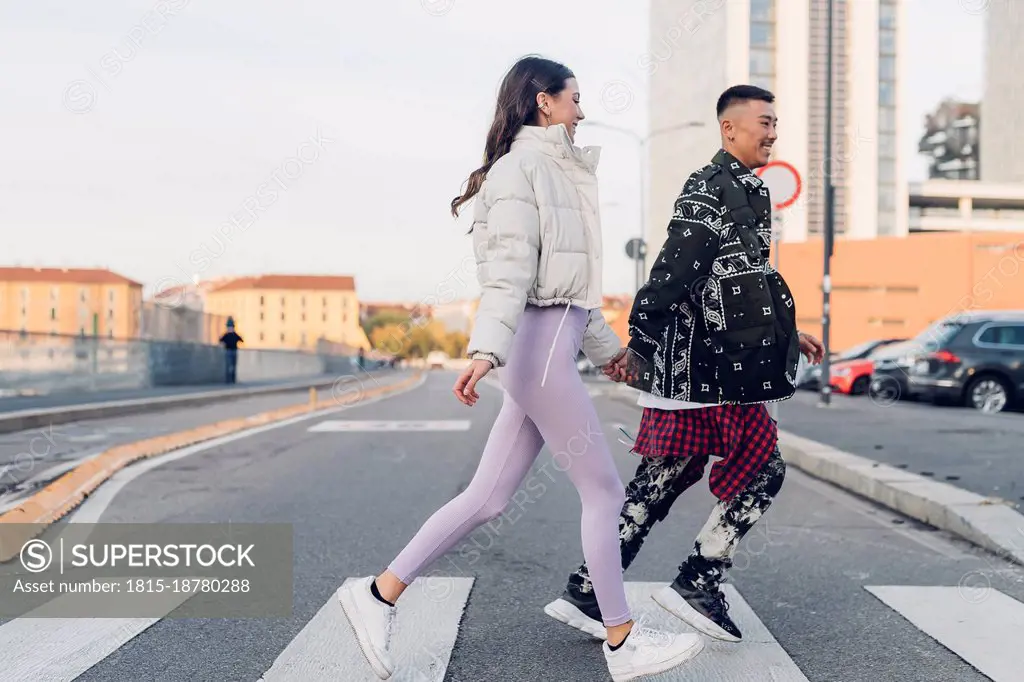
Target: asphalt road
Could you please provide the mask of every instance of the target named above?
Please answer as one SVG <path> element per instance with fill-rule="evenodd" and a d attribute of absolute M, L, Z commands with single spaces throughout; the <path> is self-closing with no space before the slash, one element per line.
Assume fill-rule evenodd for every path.
<path fill-rule="evenodd" d="M 76 679 L 87 681 L 258 680 L 322 607 L 329 608 L 344 579 L 379 572 L 434 510 L 463 489 L 471 478 L 501 400 L 499 390 L 487 385 L 476 408 L 462 407 L 449 395 L 454 373 L 434 372 L 416 389 L 330 417 L 347 420 L 471 420 L 467 431 L 308 431 L 320 418 L 275 428 L 169 462 L 143 474 L 123 487 L 100 517 L 102 522 L 282 522 L 294 524 L 293 614 L 285 619 L 185 620 L 162 618 Z M 945 586 L 950 608 L 990 598 L 979 584 L 1024 601 L 1024 571 L 952 537 L 883 510 L 791 469 L 780 497 L 739 548 L 731 583 L 799 670 L 810 681 L 972 681 L 989 679 L 867 590 L 879 586 Z M 542 606 L 560 593 L 567 575 L 580 562 L 579 499 L 565 475 L 554 470 L 550 453 L 544 450 L 527 479 L 535 483 L 524 505 L 508 508 L 497 530 L 484 526 L 432 568 L 439 574 L 475 578 L 444 681 L 609 680 L 598 644 L 543 615 Z M 653 532 L 626 580 L 669 582 L 714 502 L 703 483 L 678 501 L 672 515 Z M 595 399 L 624 481 L 629 479 L 637 461 L 618 440 L 619 424 L 635 434 L 639 409 L 602 394 L 609 387 L 598 384 Z M 991 631 L 993 655 L 1020 660 L 1019 631 Z M 760 646 L 748 643 L 708 646 L 699 658 L 708 666 L 742 647 Z M 736 682 L 740 679 L 696 673 L 675 679 Z M 350 671 L 352 680 L 371 679 L 366 668 Z M 797 418 L 784 413 L 784 425 L 796 431 Z M 776 680 L 765 671 L 742 681 Z M 405 673 L 403 680 L 434 679 Z M 400 629 L 397 638 L 417 635 Z"/>
<path fill-rule="evenodd" d="M 1020 508 L 1024 502 L 1024 414 L 1011 412 L 989 415 L 971 409 L 901 401 L 889 404 L 877 402 L 866 396 L 834 395 L 831 408 L 818 407 L 818 393 L 799 391 L 792 399 L 782 404 L 779 411 L 779 427 L 800 436 L 958 486 L 982 495 L 1003 498 Z"/>
<path fill-rule="evenodd" d="M 0 434 L 0 513 L 9 508 L 25 496 L 42 487 L 75 465 L 113 446 L 168 434 L 223 420 L 247 416 L 308 401 L 308 392 L 298 391 L 246 398 L 236 398 L 219 403 L 188 407 L 179 407 L 157 412 L 134 414 L 128 416 L 55 425 L 19 432 Z M 358 375 L 338 379 L 337 389 L 333 386 L 318 390 L 318 401 L 328 403 L 332 398 L 332 390 L 341 390 L 344 381 L 361 381 L 367 385 L 399 381 L 410 376 L 409 372 L 397 371 Z"/>

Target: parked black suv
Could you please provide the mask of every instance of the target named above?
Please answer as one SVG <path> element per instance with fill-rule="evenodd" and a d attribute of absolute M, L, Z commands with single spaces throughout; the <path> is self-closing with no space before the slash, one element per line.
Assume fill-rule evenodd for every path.
<path fill-rule="evenodd" d="M 977 311 L 948 318 L 934 325 L 916 339 L 921 345 L 907 371 L 907 388 L 911 395 L 936 402 L 959 403 L 987 413 L 1000 412 L 1024 396 L 1024 311 Z"/>

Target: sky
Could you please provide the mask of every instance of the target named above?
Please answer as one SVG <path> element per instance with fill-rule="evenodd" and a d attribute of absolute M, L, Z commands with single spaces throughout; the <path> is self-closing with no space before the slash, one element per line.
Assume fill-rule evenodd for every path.
<path fill-rule="evenodd" d="M 647 2 L 617 0 L 388 0 L 384 2 L 231 0 L 94 0 L 88 4 L 35 0 L 0 4 L 0 213 L 3 265 L 108 268 L 147 284 L 146 293 L 190 280 L 268 272 L 354 275 L 361 300 L 444 300 L 477 294 L 466 216 L 453 220 L 448 206 L 480 159 L 499 79 L 522 54 L 539 53 L 568 64 L 577 73 L 588 118 L 645 133 L 647 104 L 646 83 L 638 58 L 648 50 Z M 904 0 L 909 7 L 904 121 L 908 180 L 923 178 L 925 166 L 915 151 L 924 115 L 946 96 L 975 100 L 981 96 L 984 0 Z M 599 171 L 605 248 L 605 293 L 631 292 L 635 274 L 622 246 L 640 231 L 636 145 L 620 134 L 581 127 L 576 143 L 604 147 Z"/>

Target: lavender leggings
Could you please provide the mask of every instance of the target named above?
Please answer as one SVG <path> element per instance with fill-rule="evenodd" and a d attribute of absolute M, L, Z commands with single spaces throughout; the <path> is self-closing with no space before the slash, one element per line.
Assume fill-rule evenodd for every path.
<path fill-rule="evenodd" d="M 406 584 L 482 524 L 497 518 L 520 486 L 545 442 L 553 454 L 556 469 L 567 472 L 582 501 L 582 549 L 605 626 L 627 623 L 631 618 L 623 585 L 617 520 L 625 500 L 624 485 L 618 474 L 592 401 L 578 373 L 575 363 L 589 315 L 579 308 L 527 306 L 514 338 L 506 368 L 500 369 L 505 398 L 469 487 L 432 515 L 388 569 Z M 548 365 L 549 353 L 554 341 L 554 348 Z"/>

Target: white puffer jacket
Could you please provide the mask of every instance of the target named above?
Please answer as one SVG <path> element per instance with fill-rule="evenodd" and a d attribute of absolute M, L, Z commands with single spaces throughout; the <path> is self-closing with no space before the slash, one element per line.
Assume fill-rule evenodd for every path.
<path fill-rule="evenodd" d="M 563 124 L 547 127 L 524 126 L 517 135 L 509 152 L 494 163 L 476 198 L 472 232 L 481 297 L 467 351 L 471 358 L 486 358 L 499 367 L 506 363 L 512 340 L 527 303 L 539 306 L 573 305 L 589 310 L 590 316 L 583 344 L 584 353 L 599 368 L 615 356 L 622 344 L 602 315 L 602 244 L 596 171 L 601 149 L 594 147 L 574 147 Z"/>

